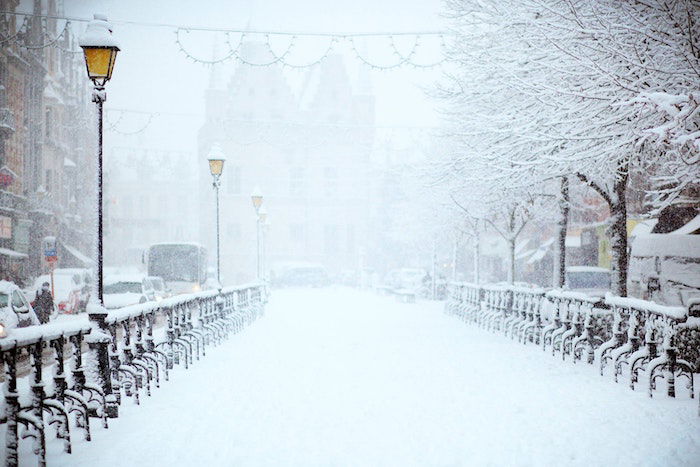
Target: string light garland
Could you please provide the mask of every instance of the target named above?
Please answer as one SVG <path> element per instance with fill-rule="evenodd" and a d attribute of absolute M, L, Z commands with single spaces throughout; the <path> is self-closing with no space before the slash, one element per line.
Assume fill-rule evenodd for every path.
<path fill-rule="evenodd" d="M 445 38 L 453 33 L 442 31 L 418 31 L 372 32 L 306 32 L 240 29 L 182 25 L 167 23 L 111 20 L 113 24 L 121 25 L 173 29 L 175 36 L 175 46 L 190 61 L 210 66 L 233 60 L 252 67 L 280 66 L 295 69 L 311 68 L 320 64 L 336 49 L 341 42 L 346 42 L 357 60 L 374 70 L 389 70 L 404 67 L 410 67 L 418 69 L 427 69 L 440 66 L 447 61 Z M 0 11 L 0 14 L 24 16 L 23 24 L 17 34 L 0 40 L 0 44 L 11 41 L 26 49 L 36 49 L 54 46 L 68 53 L 81 53 L 61 47 L 59 42 L 72 23 L 89 22 L 88 18 L 4 11 Z M 183 41 L 183 36 L 193 32 L 223 33 L 226 51 L 223 56 L 206 59 L 197 56 L 187 48 Z M 40 45 L 31 45 L 17 39 L 23 36 L 22 27 L 26 31 L 27 19 L 31 17 L 42 17 L 46 31 L 46 19 L 65 20 L 66 24 L 59 35 Z M 356 40 L 367 38 L 385 39 L 388 43 L 388 49 L 397 60 L 393 63 L 380 63 L 371 59 L 357 48 Z M 298 40 L 303 37 L 325 39 L 329 41 L 321 54 L 303 63 L 294 63 L 290 56 Z M 262 62 L 253 61 L 241 54 L 241 46 L 247 37 L 253 39 L 260 36 L 270 59 Z M 421 63 L 416 60 L 416 56 L 425 38 L 435 38 L 439 40 L 439 48 L 443 54 L 441 59 L 431 63 Z M 276 53 L 270 42 L 272 37 L 290 37 L 286 49 L 280 53 Z M 401 53 L 395 41 L 395 37 L 412 37 L 413 41 L 407 53 Z M 241 35 L 237 45 L 232 45 L 232 35 Z"/>
<path fill-rule="evenodd" d="M 4 44 L 11 41 L 15 41 L 18 37 L 23 36 L 26 32 L 28 25 L 28 19 L 29 18 L 25 17 L 22 22 L 16 33 L 1 40 L 0 41 L 0 45 Z"/>
<path fill-rule="evenodd" d="M 131 111 L 120 110 L 116 110 L 119 114 L 115 122 L 111 122 L 108 117 L 105 120 L 107 130 L 119 134 L 126 136 L 131 136 L 143 133 L 151 124 L 155 118 L 159 115 L 157 112 L 152 113 L 148 112 L 138 112 L 138 113 L 147 115 L 147 120 L 141 127 L 135 130 L 128 131 L 120 130 L 118 127 L 122 121 L 125 114 Z M 111 114 L 115 112 L 115 110 L 108 110 L 107 115 Z"/>
<path fill-rule="evenodd" d="M 23 44 L 19 44 L 24 48 L 30 50 L 37 50 L 46 48 L 51 47 L 57 44 L 60 39 L 66 34 L 70 25 L 70 21 L 66 21 L 63 28 L 59 34 L 55 37 L 50 39 L 42 44 L 37 45 Z M 44 38 L 49 36 L 45 33 L 48 29 L 47 21 L 44 17 L 43 22 L 43 29 L 42 27 Z"/>

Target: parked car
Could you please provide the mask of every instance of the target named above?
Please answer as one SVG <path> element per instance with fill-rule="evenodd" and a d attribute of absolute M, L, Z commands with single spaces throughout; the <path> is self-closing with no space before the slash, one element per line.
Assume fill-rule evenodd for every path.
<path fill-rule="evenodd" d="M 170 290 L 167 287 L 164 280 L 160 277 L 154 276 L 149 276 L 144 279 L 145 289 L 149 300 L 156 301 L 160 301 L 171 296 Z"/>
<path fill-rule="evenodd" d="M 611 288 L 611 271 L 605 268 L 590 266 L 570 266 L 566 268 L 565 277 L 565 287 L 570 290 L 579 292 L 596 297 L 604 297 L 606 293 L 610 292 Z"/>
<path fill-rule="evenodd" d="M 22 291 L 16 284 L 6 281 L 0 281 L 0 338 L 6 336 L 8 331 L 15 328 L 41 324 L 40 323 L 32 307 Z"/>
<path fill-rule="evenodd" d="M 85 312 L 90 295 L 92 280 L 89 270 L 80 268 L 61 268 L 54 270 L 53 289 L 54 302 L 59 313 L 75 314 Z M 43 283 L 47 282 L 51 285 L 51 277 L 48 273 L 36 279 L 30 292 L 30 299 L 33 300 L 40 291 Z"/>
<path fill-rule="evenodd" d="M 385 284 L 393 289 L 407 289 L 419 293 L 422 291 L 424 284 L 423 282 L 428 276 L 427 272 L 423 269 L 413 268 L 399 268 L 390 271 L 385 278 Z"/>
<path fill-rule="evenodd" d="M 149 301 L 149 295 L 153 296 L 153 291 L 150 289 L 143 276 L 139 275 L 125 275 L 106 276 L 103 286 L 103 296 L 105 307 L 109 309 L 119 308 L 135 304 L 144 303 Z"/>
<path fill-rule="evenodd" d="M 294 264 L 288 264 L 277 268 L 274 272 L 273 284 L 277 286 L 298 286 L 321 287 L 330 285 L 330 279 L 327 270 L 322 265 L 313 263 L 296 263 Z"/>
<path fill-rule="evenodd" d="M 632 240 L 629 264 L 628 291 L 631 296 L 654 301 L 666 305 L 687 306 L 693 298 L 700 298 L 700 214 L 680 228 L 666 233 L 657 233 L 658 224 L 651 233 L 638 235 Z"/>

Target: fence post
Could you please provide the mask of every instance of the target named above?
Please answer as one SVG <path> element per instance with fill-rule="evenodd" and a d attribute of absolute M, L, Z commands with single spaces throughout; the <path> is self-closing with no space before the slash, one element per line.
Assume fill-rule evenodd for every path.
<path fill-rule="evenodd" d="M 93 328 L 90 334 L 86 337 L 89 347 L 93 352 L 96 357 L 97 369 L 97 383 L 104 393 L 105 399 L 105 412 L 109 418 L 118 418 L 118 402 L 112 390 L 112 374 L 111 361 L 109 353 L 109 346 L 111 342 L 109 327 L 106 321 L 107 313 L 105 309 L 100 307 L 100 310 L 91 310 L 89 314 L 89 319 Z"/>

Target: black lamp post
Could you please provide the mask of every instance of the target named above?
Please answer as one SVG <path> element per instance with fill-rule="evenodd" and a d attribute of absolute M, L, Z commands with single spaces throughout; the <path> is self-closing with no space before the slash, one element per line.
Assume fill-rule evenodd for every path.
<path fill-rule="evenodd" d="M 84 52 L 88 76 L 94 84 L 92 99 L 96 104 L 98 109 L 98 221 L 97 244 L 97 292 L 99 305 L 103 307 L 103 172 L 103 105 L 106 99 L 104 87 L 107 81 L 111 78 L 117 54 L 120 50 L 117 42 L 112 35 L 112 28 L 105 15 L 95 14 L 93 19 L 88 25 L 84 35 L 80 39 L 79 43 Z"/>
<path fill-rule="evenodd" d="M 87 72 L 94 85 L 92 101 L 96 103 L 98 111 L 98 216 L 97 249 L 97 307 L 91 306 L 95 303 L 93 294 L 88 310 L 90 320 L 102 333 L 102 337 L 97 337 L 88 345 L 97 352 L 98 369 L 98 380 L 105 396 L 105 411 L 108 417 L 117 418 L 119 394 L 112 390 L 111 382 L 119 366 L 119 359 L 110 362 L 110 357 L 108 349 L 109 341 L 107 337 L 108 327 L 106 321 L 108 311 L 104 308 L 103 293 L 103 134 L 103 105 L 106 99 L 105 84 L 111 78 L 117 54 L 120 50 L 117 42 L 112 35 L 112 28 L 105 15 L 94 14 L 94 18 L 88 25 L 84 34 L 80 39 L 79 44 L 84 52 Z M 77 369 L 75 378 L 84 384 L 84 375 L 81 369 Z"/>
<path fill-rule="evenodd" d="M 223 153 L 218 145 L 214 144 L 210 151 L 208 159 L 210 171 L 213 178 L 213 187 L 215 191 L 216 201 L 216 235 L 217 279 L 219 287 L 221 287 L 220 272 L 220 232 L 219 209 L 219 194 L 220 178 L 223 170 L 225 159 Z"/>
<path fill-rule="evenodd" d="M 261 276 L 261 225 L 260 216 L 261 208 L 263 201 L 263 196 L 261 192 L 259 187 L 256 186 L 253 191 L 251 195 L 251 199 L 256 213 L 256 243 L 257 249 L 256 260 L 257 262 L 256 277 L 258 280 Z"/>

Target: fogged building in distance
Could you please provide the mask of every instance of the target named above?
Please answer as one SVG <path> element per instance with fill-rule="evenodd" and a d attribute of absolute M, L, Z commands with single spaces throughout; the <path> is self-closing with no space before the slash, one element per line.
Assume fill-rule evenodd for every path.
<path fill-rule="evenodd" d="M 222 280 L 228 284 L 254 278 L 256 269 L 256 217 L 250 196 L 256 186 L 262 191 L 270 225 L 266 230 L 266 270 L 284 262 L 306 261 L 320 263 L 333 272 L 357 268 L 362 262 L 368 234 L 368 220 L 371 200 L 368 180 L 369 160 L 374 138 L 374 100 L 366 72 L 360 71 L 354 84 L 340 55 L 329 55 L 321 64 L 310 69 L 298 89 L 291 87 L 281 67 L 239 65 L 228 80 L 216 66 L 212 71 L 206 95 L 206 119 L 198 134 L 200 196 L 202 207 L 200 214 L 200 239 L 215 255 L 215 201 L 206 158 L 213 144 L 219 144 L 227 158 L 221 183 L 221 254 Z M 271 59 L 267 46 L 261 43 L 243 43 L 243 57 L 250 62 L 263 63 Z"/>

